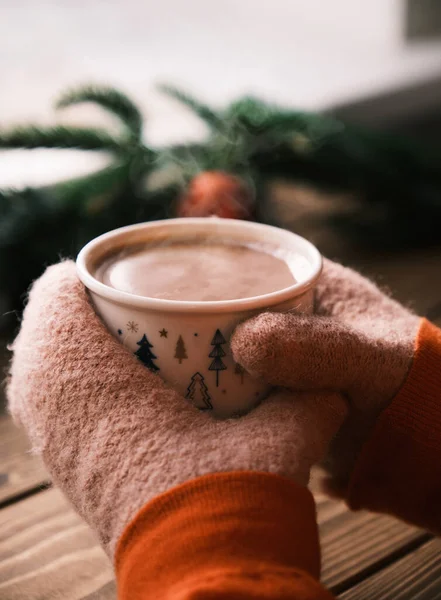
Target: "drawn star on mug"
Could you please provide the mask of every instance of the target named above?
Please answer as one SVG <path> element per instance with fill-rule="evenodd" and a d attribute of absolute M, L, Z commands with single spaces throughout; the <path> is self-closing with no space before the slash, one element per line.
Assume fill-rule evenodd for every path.
<path fill-rule="evenodd" d="M 136 333 L 137 331 L 138 333 L 138 324 L 133 321 L 129 321 L 127 324 L 127 327 L 128 331 Z"/>
<path fill-rule="evenodd" d="M 163 329 L 159 331 L 160 335 L 160 337 L 162 337 L 167 338 L 168 334 L 168 331 L 163 328 Z"/>

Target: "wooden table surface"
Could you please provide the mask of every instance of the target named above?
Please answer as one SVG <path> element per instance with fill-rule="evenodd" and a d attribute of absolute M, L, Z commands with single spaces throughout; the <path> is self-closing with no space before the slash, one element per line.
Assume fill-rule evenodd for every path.
<path fill-rule="evenodd" d="M 25 436 L 16 428 L 5 413 L 0 419 L 0 600 L 110 600 L 116 597 L 112 568 L 90 530 L 73 511 L 61 493 L 49 487 L 49 478 L 39 459 L 30 453 Z M 441 541 L 422 531 L 391 518 L 363 512 L 350 513 L 342 503 L 327 499 L 319 490 L 319 473 L 314 473 L 311 485 L 317 501 L 323 556 L 323 582 L 342 600 L 433 600 L 441 597 Z M 313 231 L 310 236 L 328 253 L 352 264 L 390 288 L 396 297 L 441 324 L 441 250 L 428 249 L 387 256 L 373 253 L 357 256 L 345 250 L 333 251 L 334 246 L 327 238 L 315 239 Z"/>

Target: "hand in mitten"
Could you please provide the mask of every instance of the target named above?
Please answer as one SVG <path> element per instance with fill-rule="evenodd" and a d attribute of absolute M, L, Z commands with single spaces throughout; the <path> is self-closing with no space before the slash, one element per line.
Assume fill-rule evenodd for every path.
<path fill-rule="evenodd" d="M 207 414 L 198 411 L 147 369 L 107 331 L 93 310 L 84 287 L 77 278 L 74 263 L 65 262 L 48 269 L 31 291 L 20 332 L 13 346 L 14 353 L 8 389 L 9 407 L 15 419 L 25 427 L 36 451 L 41 454 L 50 473 L 78 511 L 95 530 L 107 551 L 112 554 L 118 539 L 126 525 L 146 502 L 172 487 L 204 474 L 233 471 L 262 471 L 286 476 L 303 485 L 307 483 L 311 465 L 323 457 L 331 439 L 341 424 L 346 410 L 345 402 L 336 393 L 302 394 L 277 393 L 249 415 L 237 420 L 215 421 Z"/>
<path fill-rule="evenodd" d="M 388 405 L 405 381 L 412 362 L 415 341 L 420 319 L 380 291 L 374 284 L 352 270 L 326 260 L 323 273 L 317 285 L 315 303 L 315 316 L 269 313 L 262 314 L 240 325 L 233 336 L 232 345 L 234 357 L 251 375 L 261 377 L 273 385 L 298 390 L 320 390 L 341 391 L 347 396 L 349 404 L 348 417 L 331 445 L 325 465 L 331 476 L 330 484 L 337 492 L 345 489 L 355 462 L 379 415 Z"/>

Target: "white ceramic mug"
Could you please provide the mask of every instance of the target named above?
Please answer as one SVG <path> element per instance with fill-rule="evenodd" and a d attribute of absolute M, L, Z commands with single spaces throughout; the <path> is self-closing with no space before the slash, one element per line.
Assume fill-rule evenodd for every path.
<path fill-rule="evenodd" d="M 241 321 L 264 310 L 310 313 L 313 307 L 313 289 L 322 269 L 321 255 L 311 243 L 291 232 L 267 225 L 228 219 L 208 218 L 189 218 L 143 223 L 114 230 L 91 241 L 82 249 L 77 259 L 78 276 L 88 289 L 97 312 L 111 332 L 153 371 L 157 373 L 189 401 L 202 410 L 210 410 L 214 416 L 223 418 L 243 414 L 260 401 L 268 392 L 267 386 L 261 381 L 251 378 L 239 365 L 235 364 L 229 349 L 229 338 L 236 325 Z M 106 286 L 94 277 L 95 269 L 105 257 L 128 247 L 150 242 L 187 240 L 199 238 L 245 244 L 266 244 L 288 251 L 294 258 L 292 269 L 297 282 L 288 288 L 260 296 L 236 300 L 214 301 L 182 301 L 141 297 Z"/>

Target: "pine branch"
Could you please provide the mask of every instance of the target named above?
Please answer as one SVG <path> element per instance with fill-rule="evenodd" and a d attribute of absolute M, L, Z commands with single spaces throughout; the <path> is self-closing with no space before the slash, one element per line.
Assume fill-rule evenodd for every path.
<path fill-rule="evenodd" d="M 212 129 L 219 130 L 223 130 L 225 126 L 224 120 L 206 105 L 201 103 L 186 93 L 170 85 L 159 85 L 158 89 L 169 96 L 177 100 L 186 106 L 196 114 Z"/>
<path fill-rule="evenodd" d="M 252 97 L 247 96 L 231 103 L 229 107 L 225 111 L 225 118 L 233 120 L 244 124 L 247 128 L 261 130 L 267 129 L 269 125 L 268 123 L 269 117 L 273 112 L 273 108 L 263 102 Z"/>
<path fill-rule="evenodd" d="M 124 93 L 112 88 L 89 85 L 67 91 L 58 100 L 56 104 L 56 108 L 63 108 L 85 102 L 92 102 L 99 105 L 119 118 L 128 129 L 134 139 L 139 141 L 142 136 L 143 119 L 141 113 L 133 102 Z"/>
<path fill-rule="evenodd" d="M 31 126 L 19 127 L 9 130 L 0 130 L 0 148 L 5 149 L 17 149 L 56 148 L 90 150 L 105 150 L 117 152 L 121 152 L 124 148 L 124 144 L 103 130 L 89 128 L 85 129 L 62 126 L 46 127 L 39 127 Z"/>
<path fill-rule="evenodd" d="M 285 138 L 293 133 L 303 134 L 312 141 L 318 142 L 323 138 L 340 131 L 345 127 L 338 120 L 326 115 L 287 110 L 251 97 L 245 97 L 229 105 L 225 113 L 225 118 L 234 120 L 240 123 L 253 134 L 266 135 L 273 137 L 281 136 Z"/>
<path fill-rule="evenodd" d="M 110 195 L 116 195 L 122 188 L 126 187 L 129 180 L 130 170 L 130 163 L 124 162 L 117 162 L 93 173 L 80 177 L 57 183 L 50 187 L 57 204 L 60 206 L 69 206 L 84 210 L 86 213 L 86 208 L 94 203 L 94 199 Z"/>

